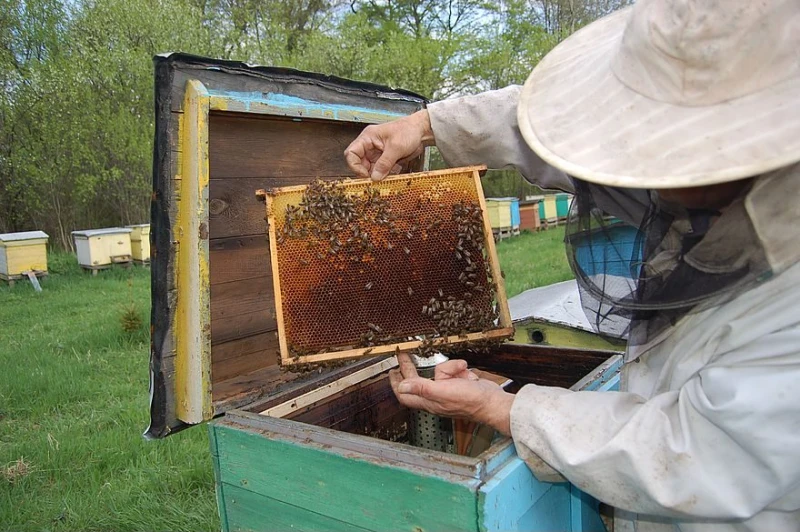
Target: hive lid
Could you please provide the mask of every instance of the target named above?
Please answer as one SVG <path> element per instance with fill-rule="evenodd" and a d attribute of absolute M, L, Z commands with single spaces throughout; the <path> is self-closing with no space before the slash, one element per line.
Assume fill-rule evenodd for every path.
<path fill-rule="evenodd" d="M 131 233 L 132 229 L 120 227 L 116 227 L 114 228 L 110 228 L 96 229 L 76 231 L 72 231 L 72 236 L 90 237 L 103 235 L 108 234 L 114 234 Z"/>
<path fill-rule="evenodd" d="M 367 179 L 281 188 L 266 192 L 273 277 L 282 365 L 292 365 L 407 351 L 437 349 L 512 336 L 513 332 L 501 274 L 479 180 L 483 167 L 465 168 L 401 175 L 376 183 Z"/>
<path fill-rule="evenodd" d="M 4 242 L 21 241 L 39 239 L 48 239 L 49 237 L 45 232 L 41 231 L 27 231 L 25 232 L 21 232 L 0 234 L 0 242 Z"/>
<path fill-rule="evenodd" d="M 423 109 L 425 98 L 416 94 L 383 86 L 283 68 L 255 67 L 243 63 L 202 58 L 183 54 L 171 54 L 155 58 L 156 112 L 152 221 L 151 395 L 149 437 L 162 437 L 266 397 L 272 398 L 298 386 L 311 386 L 351 368 L 321 368 L 315 372 L 282 371 L 277 362 L 277 339 L 270 262 L 263 203 L 257 202 L 255 189 L 308 182 L 315 178 L 346 175 L 348 170 L 341 151 L 369 124 L 385 122 Z M 425 160 L 423 156 L 411 164 L 418 170 Z"/>

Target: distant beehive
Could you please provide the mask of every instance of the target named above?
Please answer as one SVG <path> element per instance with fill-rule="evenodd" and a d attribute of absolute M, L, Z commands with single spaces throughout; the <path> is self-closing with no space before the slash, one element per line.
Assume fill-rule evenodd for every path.
<path fill-rule="evenodd" d="M 487 209 L 491 226 L 493 230 L 501 230 L 510 229 L 512 226 L 512 222 L 511 203 L 508 198 L 486 198 Z"/>
<path fill-rule="evenodd" d="M 131 241 L 132 256 L 133 260 L 140 262 L 149 262 L 150 258 L 150 240 L 149 236 L 150 232 L 150 224 L 137 224 L 135 225 L 129 225 L 125 227 L 131 229 L 130 237 Z"/>
<path fill-rule="evenodd" d="M 72 235 L 74 240 L 79 264 L 84 268 L 96 270 L 107 267 L 114 263 L 128 263 L 132 260 L 131 237 L 131 228 L 112 228 L 78 231 L 73 231 Z"/>
<path fill-rule="evenodd" d="M 8 281 L 18 278 L 25 272 L 32 271 L 38 275 L 47 274 L 47 257 L 46 246 L 49 238 L 47 234 L 41 231 L 29 231 L 13 233 L 0 234 L 0 278 Z"/>
<path fill-rule="evenodd" d="M 520 230 L 539 231 L 541 223 L 540 221 L 539 205 L 544 196 L 538 196 L 536 197 L 529 197 L 524 201 L 520 202 Z"/>
<path fill-rule="evenodd" d="M 550 194 L 545 196 L 543 200 L 539 204 L 539 208 L 540 220 L 552 223 L 557 221 L 558 217 L 556 199 L 556 194 Z"/>

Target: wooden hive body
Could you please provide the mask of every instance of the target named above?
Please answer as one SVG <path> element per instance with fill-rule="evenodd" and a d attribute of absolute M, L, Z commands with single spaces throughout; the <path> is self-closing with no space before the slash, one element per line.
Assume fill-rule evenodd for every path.
<path fill-rule="evenodd" d="M 135 261 L 144 262 L 148 262 L 150 259 L 150 224 L 137 224 L 135 225 L 125 226 L 131 230 L 131 241 L 132 257 Z"/>
<path fill-rule="evenodd" d="M 27 232 L 0 234 L 0 277 L 7 280 L 18 277 L 25 271 L 47 272 L 47 253 L 46 248 L 49 236 L 41 231 L 29 231 Z"/>
<path fill-rule="evenodd" d="M 125 262 L 130 261 L 132 252 L 131 248 L 130 229 L 126 228 L 107 228 L 72 232 L 79 264 L 85 267 L 93 267 L 106 266 L 116 262 Z"/>
<path fill-rule="evenodd" d="M 269 69 L 175 54 L 156 59 L 156 130 L 151 264 L 153 277 L 151 420 L 146 436 L 157 438 L 225 414 L 209 424 L 223 530 L 511 530 L 589 530 L 598 523 L 595 502 L 568 485 L 540 483 L 516 456 L 511 440 L 502 439 L 474 458 L 418 449 L 404 443 L 409 412 L 396 402 L 386 376 L 395 358 L 372 358 L 304 373 L 280 370 L 275 299 L 264 208 L 254 195 L 257 189 L 304 184 L 318 177 L 329 179 L 349 175 L 341 153 L 367 123 L 385 121 L 421 109 L 425 100 L 411 93 L 283 69 Z M 502 374 L 517 382 L 589 387 L 613 385 L 619 360 L 609 352 L 540 350 L 507 344 L 490 356 L 462 353 L 472 365 Z"/>

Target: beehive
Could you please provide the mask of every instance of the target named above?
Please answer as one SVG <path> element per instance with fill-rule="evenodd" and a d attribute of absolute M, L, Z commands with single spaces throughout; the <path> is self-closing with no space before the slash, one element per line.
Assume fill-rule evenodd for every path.
<path fill-rule="evenodd" d="M 410 411 L 398 403 L 389 384 L 387 371 L 397 363 L 392 355 L 306 367 L 278 367 L 277 302 L 264 206 L 253 192 L 348 175 L 342 152 L 368 123 L 381 123 L 422 109 L 425 99 L 412 93 L 315 74 L 174 54 L 156 59 L 156 132 L 154 162 L 152 287 L 151 422 L 146 434 L 156 439 L 208 420 L 222 530 L 598 530 L 597 503 L 572 485 L 539 481 L 515 454 L 512 440 L 503 438 L 478 456 L 460 456 L 410 446 L 406 435 Z M 503 343 L 487 351 L 458 352 L 473 365 L 517 381 L 589 389 L 613 385 L 620 358 L 609 360 L 612 353 L 544 349 Z M 426 160 L 412 160 L 410 172 L 422 169 Z"/>
<path fill-rule="evenodd" d="M 539 209 L 540 219 L 549 223 L 557 221 L 558 217 L 556 201 L 556 194 L 549 194 L 544 196 L 543 200 L 539 204 Z"/>
<path fill-rule="evenodd" d="M 118 228 L 110 228 L 76 231 L 72 232 L 79 264 L 83 267 L 89 269 L 96 269 L 106 267 L 114 263 L 127 263 L 131 261 L 132 254 L 130 233 L 132 229 L 116 227 Z"/>
<path fill-rule="evenodd" d="M 540 229 L 541 221 L 540 223 L 539 205 L 540 199 L 527 199 L 524 201 L 520 202 L 520 230 L 537 231 Z"/>
<path fill-rule="evenodd" d="M 486 201 L 492 229 L 510 229 L 512 225 L 511 212 L 511 202 L 506 198 L 487 198 Z"/>
<path fill-rule="evenodd" d="M 433 343 L 439 349 L 448 344 L 505 337 L 513 333 L 498 262 L 479 182 L 481 167 L 402 175 L 376 183 L 366 180 L 325 183 L 271 190 L 267 195 L 267 203 L 275 294 L 279 294 L 276 307 L 283 364 L 313 362 L 409 350 Z"/>
<path fill-rule="evenodd" d="M 0 279 L 8 280 L 19 279 L 24 272 L 33 271 L 38 275 L 47 274 L 47 255 L 46 246 L 49 238 L 47 234 L 41 231 L 28 231 L 23 232 L 0 234 Z"/>
<path fill-rule="evenodd" d="M 149 237 L 150 233 L 150 224 L 137 224 L 135 225 L 129 225 L 125 227 L 131 229 L 130 240 L 131 238 L 131 252 L 133 260 L 140 262 L 149 262 L 150 258 L 150 241 Z"/>

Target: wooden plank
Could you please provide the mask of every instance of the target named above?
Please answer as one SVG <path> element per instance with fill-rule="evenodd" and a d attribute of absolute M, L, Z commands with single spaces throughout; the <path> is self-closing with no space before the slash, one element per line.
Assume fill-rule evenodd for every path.
<path fill-rule="evenodd" d="M 212 286 L 219 284 L 271 275 L 271 263 L 269 259 L 269 250 L 265 227 L 265 235 L 241 236 L 227 238 L 213 239 L 209 241 L 210 257 L 210 282 Z M 212 221 L 212 231 L 214 226 Z"/>
<path fill-rule="evenodd" d="M 212 387 L 237 376 L 249 373 L 267 367 L 276 365 L 279 357 L 277 335 L 274 331 L 242 338 L 238 338 L 221 344 L 215 345 L 212 351 Z"/>
<path fill-rule="evenodd" d="M 178 238 L 178 261 L 176 272 L 178 295 L 173 328 L 177 341 L 176 372 L 175 376 L 176 416 L 185 423 L 195 424 L 209 419 L 213 416 L 211 390 L 211 351 L 209 299 L 209 282 L 208 215 L 206 198 L 209 178 L 208 167 L 208 94 L 204 86 L 196 81 L 188 81 L 183 105 L 185 112 L 180 142 L 184 152 L 181 166 L 180 207 L 171 232 Z"/>
<path fill-rule="evenodd" d="M 364 460 L 347 457 L 310 445 L 300 445 L 268 437 L 261 433 L 235 428 L 224 422 L 215 423 L 221 478 L 226 484 L 246 487 L 252 492 L 303 508 L 309 511 L 359 527 L 375 530 L 476 530 L 477 520 L 476 495 L 479 480 L 463 477 L 433 476 L 399 467 L 387 460 Z"/>
<path fill-rule="evenodd" d="M 528 530 L 531 523 L 522 523 L 526 519 L 533 521 L 538 517 L 528 515 L 537 502 L 553 485 L 538 481 L 524 462 L 516 456 L 498 471 L 480 488 L 478 500 L 479 526 L 482 531 L 499 531 Z M 551 530 L 571 530 L 566 527 L 555 527 Z M 568 516 L 563 516 L 565 526 L 569 524 Z"/>
<path fill-rule="evenodd" d="M 391 92 L 389 88 L 373 85 L 368 87 L 358 86 L 351 82 L 339 82 L 314 79 L 306 73 L 271 70 L 272 72 L 256 71 L 252 68 L 223 66 L 191 65 L 178 63 L 172 68 L 173 76 L 171 94 L 172 111 L 181 111 L 180 100 L 183 94 L 183 88 L 187 79 L 197 79 L 214 91 L 229 91 L 240 94 L 282 95 L 299 98 L 315 103 L 337 104 L 372 108 L 378 111 L 388 111 L 403 114 L 410 114 L 422 107 L 422 100 L 410 96 Z"/>
<path fill-rule="evenodd" d="M 361 357 L 371 355 L 378 355 L 398 352 L 408 352 L 422 345 L 424 341 L 415 341 L 417 340 L 387 345 L 382 345 L 366 348 L 349 349 L 341 351 L 324 353 L 316 355 L 307 355 L 295 357 L 286 357 L 281 361 L 285 365 L 302 364 Z M 446 337 L 433 339 L 433 345 L 466 343 L 498 338 L 506 338 L 513 334 L 513 328 L 506 328 L 492 330 L 485 332 L 471 333 L 463 336 L 453 335 Z M 287 349 L 284 345 L 285 341 L 284 336 L 279 334 L 281 341 L 281 354 L 286 353 Z M 276 312 L 280 321 L 281 313 L 276 303 Z"/>
<path fill-rule="evenodd" d="M 247 337 L 239 338 L 232 341 L 215 345 L 212 355 L 212 363 L 223 363 L 227 360 L 233 359 L 248 354 L 267 350 L 272 351 L 272 356 L 277 357 L 278 353 L 277 336 L 276 332 L 272 331 Z"/>
<path fill-rule="evenodd" d="M 267 230 L 265 203 L 256 197 L 255 190 L 310 183 L 315 178 L 313 173 L 301 176 L 294 176 L 282 178 L 264 177 L 256 177 L 244 178 L 240 177 L 220 179 L 212 173 L 209 191 L 209 204 L 210 238 L 215 239 L 235 236 L 250 235 L 260 235 L 265 239 Z M 269 150 L 264 146 L 263 150 Z"/>
<path fill-rule="evenodd" d="M 345 149 L 358 135 L 366 124 L 312 120 L 297 121 L 290 119 L 269 117 L 265 118 L 212 112 L 210 120 L 210 162 L 211 174 L 216 178 L 249 177 L 288 177 L 300 175 L 337 176 L 353 175 L 342 156 Z"/>
<path fill-rule="evenodd" d="M 501 374 L 513 380 L 520 386 L 531 383 L 541 385 L 569 388 L 611 357 L 618 354 L 610 351 L 598 351 L 505 343 L 489 353 L 466 351 L 457 354 L 452 358 L 463 358 L 472 366 Z"/>
<path fill-rule="evenodd" d="M 264 350 L 256 353 L 252 353 L 231 359 L 223 363 L 212 363 L 212 386 L 216 386 L 217 383 L 226 381 L 241 375 L 247 374 L 270 366 L 274 366 L 276 358 L 268 351 Z"/>
<path fill-rule="evenodd" d="M 211 322 L 211 330 L 212 346 L 245 337 L 251 336 L 276 330 L 277 324 L 273 313 L 267 310 L 255 310 L 255 311 L 231 317 L 220 318 Z"/>
<path fill-rule="evenodd" d="M 268 396 L 273 393 L 283 385 L 296 379 L 302 375 L 283 371 L 276 365 L 272 365 L 244 374 L 237 375 L 229 379 L 215 384 L 213 388 L 213 404 L 215 412 L 221 412 L 246 405 L 261 397 Z"/>
<path fill-rule="evenodd" d="M 606 528 L 600 514 L 599 507 L 600 503 L 595 499 L 575 486 L 570 484 L 570 502 L 571 530 L 575 532 L 605 532 Z"/>
<path fill-rule="evenodd" d="M 301 507 L 258 494 L 243 487 L 229 484 L 223 484 L 222 488 L 225 498 L 224 505 L 220 505 L 220 513 L 230 532 L 264 532 L 283 531 L 312 532 L 333 532 L 364 531 L 368 529 L 322 515 Z"/>
<path fill-rule="evenodd" d="M 389 441 L 380 441 L 373 438 L 305 424 L 301 424 L 289 419 L 272 418 L 245 411 L 235 411 L 229 413 L 221 423 L 243 430 L 249 430 L 257 433 L 268 434 L 270 438 L 283 440 L 297 444 L 307 444 L 332 451 L 344 456 L 360 456 L 366 460 L 387 461 L 391 463 L 401 464 L 408 469 L 429 474 L 435 474 L 444 479 L 452 478 L 459 482 L 463 476 L 479 480 L 485 479 L 490 466 L 492 471 L 502 464 L 494 463 L 495 452 L 501 456 L 503 462 L 508 460 L 504 450 L 508 446 L 513 456 L 513 442 L 509 439 L 500 442 L 481 457 L 467 457 L 420 448 Z"/>
<path fill-rule="evenodd" d="M 400 405 L 391 387 L 388 377 L 384 374 L 360 383 L 347 390 L 325 399 L 287 418 L 297 422 L 349 433 L 392 442 L 407 442 L 411 411 Z"/>
<path fill-rule="evenodd" d="M 216 320 L 258 312 L 263 312 L 265 317 L 274 315 L 272 278 L 267 276 L 253 278 L 212 285 L 210 290 L 211 296 L 210 308 L 212 324 Z"/>
<path fill-rule="evenodd" d="M 208 424 L 209 446 L 212 460 L 215 482 L 215 487 L 219 516 L 220 516 L 222 532 L 229 532 L 230 528 L 228 524 L 225 494 L 223 488 L 223 484 L 220 479 L 219 464 L 219 458 L 214 428 L 212 424 Z"/>
<path fill-rule="evenodd" d="M 285 328 L 283 308 L 283 300 L 280 285 L 279 262 L 277 254 L 277 235 L 276 228 L 274 223 L 269 223 L 269 228 L 268 232 L 270 252 L 270 259 L 273 269 L 272 277 L 276 323 L 276 327 L 278 331 L 280 358 L 283 363 L 287 359 L 289 351 L 285 332 Z"/>
<path fill-rule="evenodd" d="M 508 305 L 504 281 L 494 240 L 482 187 L 480 180 L 482 172 L 485 171 L 485 167 L 482 169 L 474 169 L 473 174 L 476 181 L 476 185 L 480 206 L 484 214 L 483 221 L 486 250 L 492 274 L 493 279 L 496 285 L 496 300 L 500 326 L 505 327 L 512 327 L 512 321 Z"/>
<path fill-rule="evenodd" d="M 397 358 L 391 357 L 383 360 L 371 366 L 353 373 L 326 385 L 284 403 L 259 412 L 260 415 L 275 417 L 287 417 L 292 413 L 363 381 L 374 376 L 389 370 L 398 366 Z"/>

